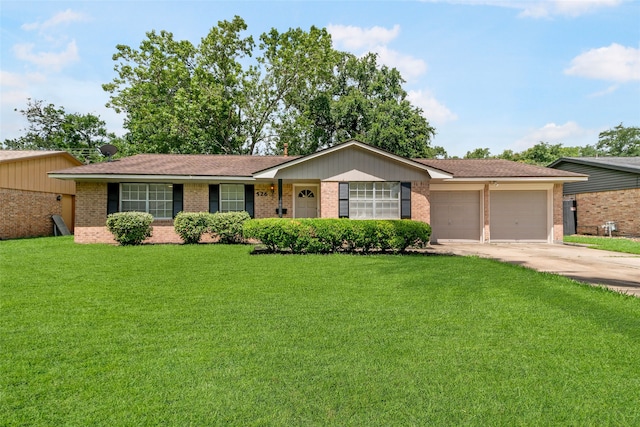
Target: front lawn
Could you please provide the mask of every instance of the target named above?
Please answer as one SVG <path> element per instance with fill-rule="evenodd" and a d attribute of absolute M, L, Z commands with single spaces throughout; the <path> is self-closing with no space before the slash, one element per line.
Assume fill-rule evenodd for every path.
<path fill-rule="evenodd" d="M 640 300 L 559 277 L 485 259 L 441 256 L 251 255 L 249 246 L 195 245 L 166 245 L 131 247 L 74 244 L 69 237 L 0 241 L 0 425 L 278 425 L 282 426 L 343 425 L 640 425 Z"/>
<path fill-rule="evenodd" d="M 570 236 L 564 236 L 564 242 L 571 243 L 585 244 L 595 249 L 635 254 L 640 254 L 640 239 L 636 239 L 613 237 L 581 236 L 574 235 Z"/>

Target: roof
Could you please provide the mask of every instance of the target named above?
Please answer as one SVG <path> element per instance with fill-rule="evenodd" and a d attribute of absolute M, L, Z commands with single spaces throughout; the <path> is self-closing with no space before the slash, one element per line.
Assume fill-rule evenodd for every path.
<path fill-rule="evenodd" d="M 640 157 L 564 157 L 557 160 L 550 165 L 549 168 L 553 168 L 564 162 L 604 168 L 640 174 Z"/>
<path fill-rule="evenodd" d="M 340 149 L 336 146 L 307 156 L 261 156 L 239 155 L 194 155 L 172 154 L 140 154 L 107 162 L 97 163 L 55 171 L 50 176 L 63 179 L 97 179 L 122 178 L 133 179 L 137 178 L 154 179 L 159 178 L 190 179 L 210 179 L 214 178 L 245 179 L 271 178 L 277 171 Z M 527 178 L 542 179 L 570 178 L 580 180 L 587 175 L 556 169 L 548 168 L 498 159 L 407 159 L 359 142 L 355 141 L 340 145 L 344 147 L 355 145 L 402 162 L 409 166 L 428 171 L 432 178 L 455 179 Z"/>
<path fill-rule="evenodd" d="M 239 155 L 196 155 L 174 154 L 140 154 L 106 162 L 97 163 L 55 171 L 55 175 L 73 175 L 79 178 L 83 176 L 136 175 L 155 176 L 164 175 L 190 177 L 198 176 L 205 177 L 252 177 L 253 173 L 291 160 L 299 156 L 261 156 Z"/>
<path fill-rule="evenodd" d="M 440 169 L 453 174 L 454 178 L 550 178 L 573 177 L 582 177 L 586 175 L 555 169 L 501 159 L 415 159 L 415 161 Z"/>
<path fill-rule="evenodd" d="M 5 163 L 32 159 L 45 157 L 58 156 L 67 157 L 79 165 L 82 164 L 81 162 L 66 151 L 33 150 L 0 150 L 0 163 Z"/>

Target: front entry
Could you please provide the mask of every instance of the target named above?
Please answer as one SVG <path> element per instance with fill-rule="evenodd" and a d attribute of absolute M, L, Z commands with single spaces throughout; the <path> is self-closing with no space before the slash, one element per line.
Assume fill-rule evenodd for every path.
<path fill-rule="evenodd" d="M 295 218 L 316 218 L 318 215 L 318 187 L 313 185 L 308 186 L 295 186 Z"/>

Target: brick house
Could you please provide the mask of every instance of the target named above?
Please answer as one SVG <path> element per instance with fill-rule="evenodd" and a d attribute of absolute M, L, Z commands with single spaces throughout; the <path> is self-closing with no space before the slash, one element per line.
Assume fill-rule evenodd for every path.
<path fill-rule="evenodd" d="M 247 211 L 254 218 L 278 217 L 293 218 L 309 217 L 361 219 L 365 218 L 410 219 L 431 223 L 434 242 L 451 240 L 472 242 L 515 241 L 553 242 L 562 239 L 562 186 L 564 182 L 585 180 L 585 175 L 501 160 L 463 160 L 407 159 L 354 140 L 305 156 L 255 156 L 143 154 L 108 162 L 55 171 L 50 177 L 75 181 L 77 193 L 75 241 L 80 243 L 114 242 L 105 225 L 106 217 L 111 212 L 134 210 L 151 212 L 154 216 L 152 243 L 181 242 L 173 229 L 173 218 L 180 211 Z"/>
<path fill-rule="evenodd" d="M 640 236 L 640 157 L 607 157 L 591 158 L 583 157 L 581 158 L 561 158 L 550 165 L 551 168 L 588 175 L 588 181 L 578 182 L 568 182 L 563 185 L 563 193 L 565 209 L 564 213 L 566 230 L 566 234 L 583 234 L 604 235 L 608 231 L 602 226 L 609 222 L 614 222 L 616 230 L 612 234 L 631 236 Z"/>
<path fill-rule="evenodd" d="M 54 234 L 52 215 L 60 215 L 69 229 L 73 231 L 74 221 L 75 182 L 52 179 L 47 176 L 47 172 L 58 169 L 78 166 L 83 164 L 67 152 L 57 151 L 36 151 L 0 150 L 0 240 L 5 239 L 44 236 L 49 236 Z"/>

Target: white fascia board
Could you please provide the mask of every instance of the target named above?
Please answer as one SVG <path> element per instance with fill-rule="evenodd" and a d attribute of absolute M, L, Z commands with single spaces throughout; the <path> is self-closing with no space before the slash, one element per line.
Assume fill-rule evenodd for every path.
<path fill-rule="evenodd" d="M 206 182 L 215 181 L 255 181 L 256 179 L 250 176 L 199 176 L 177 175 L 139 175 L 135 174 L 131 175 L 119 174 L 63 174 L 49 173 L 48 177 L 64 180 L 89 181 L 133 181 L 137 182 L 156 181 L 160 182 L 173 181 L 193 181 L 198 182 L 202 181 Z"/>
<path fill-rule="evenodd" d="M 457 178 L 445 179 L 441 182 L 461 182 L 459 183 L 468 182 L 515 182 L 572 182 L 587 181 L 589 177 L 494 177 L 479 178 Z"/>

